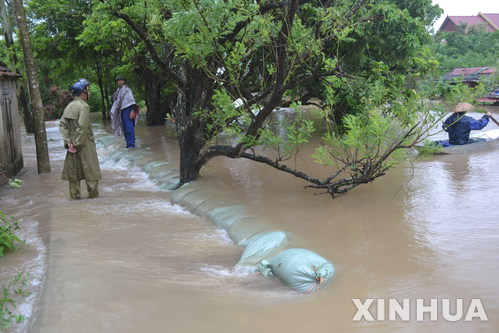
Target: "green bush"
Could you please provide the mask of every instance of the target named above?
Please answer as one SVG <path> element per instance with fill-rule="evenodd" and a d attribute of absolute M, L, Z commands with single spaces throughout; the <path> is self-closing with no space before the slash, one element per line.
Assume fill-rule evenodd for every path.
<path fill-rule="evenodd" d="M 17 220 L 12 216 L 8 216 L 0 210 L 0 258 L 4 255 L 5 251 L 14 249 L 16 245 L 21 244 L 25 242 L 13 233 L 20 228 Z"/>
<path fill-rule="evenodd" d="M 45 96 L 44 105 L 45 120 L 49 120 L 60 119 L 66 106 L 70 103 L 73 99 L 71 92 L 58 86 L 51 86 L 48 91 L 48 94 Z"/>

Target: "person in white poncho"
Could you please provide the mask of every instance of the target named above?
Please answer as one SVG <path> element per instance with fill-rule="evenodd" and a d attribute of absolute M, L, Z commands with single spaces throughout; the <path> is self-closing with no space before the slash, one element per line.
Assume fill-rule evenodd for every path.
<path fill-rule="evenodd" d="M 111 117 L 111 128 L 115 136 L 118 136 L 124 133 L 126 144 L 126 148 L 135 148 L 135 135 L 134 128 L 137 122 L 138 111 L 138 107 L 133 96 L 131 89 L 127 86 L 125 77 L 121 75 L 117 75 L 115 81 L 118 86 L 117 91 L 112 95 L 113 103 L 110 113 Z"/>

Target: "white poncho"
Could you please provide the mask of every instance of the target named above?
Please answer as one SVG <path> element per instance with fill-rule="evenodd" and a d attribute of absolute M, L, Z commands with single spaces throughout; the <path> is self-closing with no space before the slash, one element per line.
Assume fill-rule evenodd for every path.
<path fill-rule="evenodd" d="M 136 103 L 131 90 L 126 84 L 120 88 L 112 95 L 113 103 L 110 111 L 111 121 L 111 129 L 115 136 L 120 136 L 122 133 L 122 129 L 121 110 L 133 105 L 136 105 Z M 135 124 L 137 120 L 137 115 L 136 115 L 134 120 Z"/>

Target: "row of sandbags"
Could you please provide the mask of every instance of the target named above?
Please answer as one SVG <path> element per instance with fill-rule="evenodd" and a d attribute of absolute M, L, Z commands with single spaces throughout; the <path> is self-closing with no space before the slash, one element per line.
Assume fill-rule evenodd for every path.
<path fill-rule="evenodd" d="M 275 275 L 288 285 L 302 293 L 309 293 L 318 289 L 334 275 L 334 268 L 332 263 L 315 253 L 306 249 L 296 248 L 290 248 L 290 243 L 285 232 L 281 231 L 270 230 L 268 221 L 245 211 L 244 205 L 232 204 L 227 205 L 227 198 L 221 193 L 216 193 L 216 189 L 199 189 L 193 184 L 186 184 L 172 193 L 171 199 L 172 203 L 182 205 L 195 214 L 207 216 L 218 227 L 225 230 L 234 243 L 244 247 L 241 257 L 235 267 L 237 271 L 250 274 L 258 272 L 265 276 Z M 109 156 L 108 160 L 115 162 L 125 159 L 130 163 L 143 169 L 151 180 L 163 189 L 172 190 L 178 187 L 178 170 L 168 162 L 152 160 L 152 156 L 147 151 L 118 149 Z M 101 137 L 99 143 L 104 147 L 113 145 L 117 142 L 114 137 Z"/>
<path fill-rule="evenodd" d="M 123 139 L 124 138 L 106 135 L 95 138 L 97 145 L 108 149 L 114 147 L 119 147 L 111 153 L 107 160 L 116 163 L 120 161 L 125 160 L 131 165 L 135 166 L 144 170 L 147 174 L 149 179 L 162 189 L 167 190 L 173 190 L 179 187 L 179 173 L 178 168 L 174 167 L 171 162 L 154 160 L 154 155 L 150 152 L 143 149 L 129 150 L 123 147 Z M 100 133 L 97 129 L 96 134 Z"/>
<path fill-rule="evenodd" d="M 173 193 L 171 198 L 172 202 L 186 207 L 192 211 L 206 215 L 215 225 L 225 230 L 234 243 L 244 247 L 242 254 L 234 269 L 248 274 L 259 272 L 265 276 L 274 275 L 296 290 L 303 293 L 309 293 L 318 289 L 332 277 L 335 271 L 332 263 L 310 250 L 299 248 L 290 248 L 290 243 L 285 232 L 281 231 L 270 230 L 268 225 L 264 220 L 245 211 L 245 207 L 241 205 L 229 205 L 221 206 L 219 201 L 220 195 L 214 195 L 213 191 L 197 190 L 195 186 L 187 184 Z"/>

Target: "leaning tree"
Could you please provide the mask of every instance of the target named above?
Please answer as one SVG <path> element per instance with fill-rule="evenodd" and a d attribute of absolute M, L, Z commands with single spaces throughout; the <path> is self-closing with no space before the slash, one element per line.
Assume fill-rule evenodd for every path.
<path fill-rule="evenodd" d="M 272 1 L 268 0 L 149 0 L 135 1 L 107 0 L 94 7 L 95 18 L 110 22 L 117 19 L 126 24 L 132 34 L 141 41 L 151 65 L 157 67 L 157 73 L 174 84 L 176 96 L 172 111 L 180 148 L 180 185 L 198 179 L 202 167 L 215 157 L 243 158 L 262 163 L 304 179 L 313 187 L 335 196 L 382 176 L 393 164 L 393 158 L 400 151 L 413 145 L 426 135 L 427 125 L 435 120 L 436 114 L 428 111 L 428 106 L 420 102 L 421 96 L 413 89 L 408 89 L 406 78 L 408 73 L 420 74 L 433 66 L 426 47 L 429 38 L 422 19 L 392 1 L 347 0 L 333 1 L 303 0 Z M 273 131 L 273 114 L 285 97 L 299 98 L 311 90 L 322 100 L 321 116 L 327 127 L 312 158 L 332 169 L 328 177 L 318 178 L 286 165 L 286 161 L 297 154 L 301 146 L 314 136 L 314 123 L 300 112 L 299 105 L 294 119 L 284 119 L 285 136 Z M 363 89 L 354 103 L 344 103 L 345 90 Z M 276 154 L 263 154 L 256 147 L 274 147 Z M 216 140 L 221 133 L 229 135 L 231 140 Z M 340 118 L 336 116 L 340 103 L 343 107 Z M 434 8 L 425 0 L 419 0 L 430 8 Z M 351 65 L 356 62 L 360 65 L 358 70 Z"/>
<path fill-rule="evenodd" d="M 33 122 L 35 141 L 37 160 L 37 165 L 38 173 L 50 173 L 50 163 L 47 139 L 44 117 L 43 105 L 40 91 L 35 59 L 32 48 L 31 40 L 26 19 L 23 0 L 14 0 L 14 8 L 19 35 L 23 51 L 25 67 L 28 79 L 29 91 L 33 113 Z"/>

